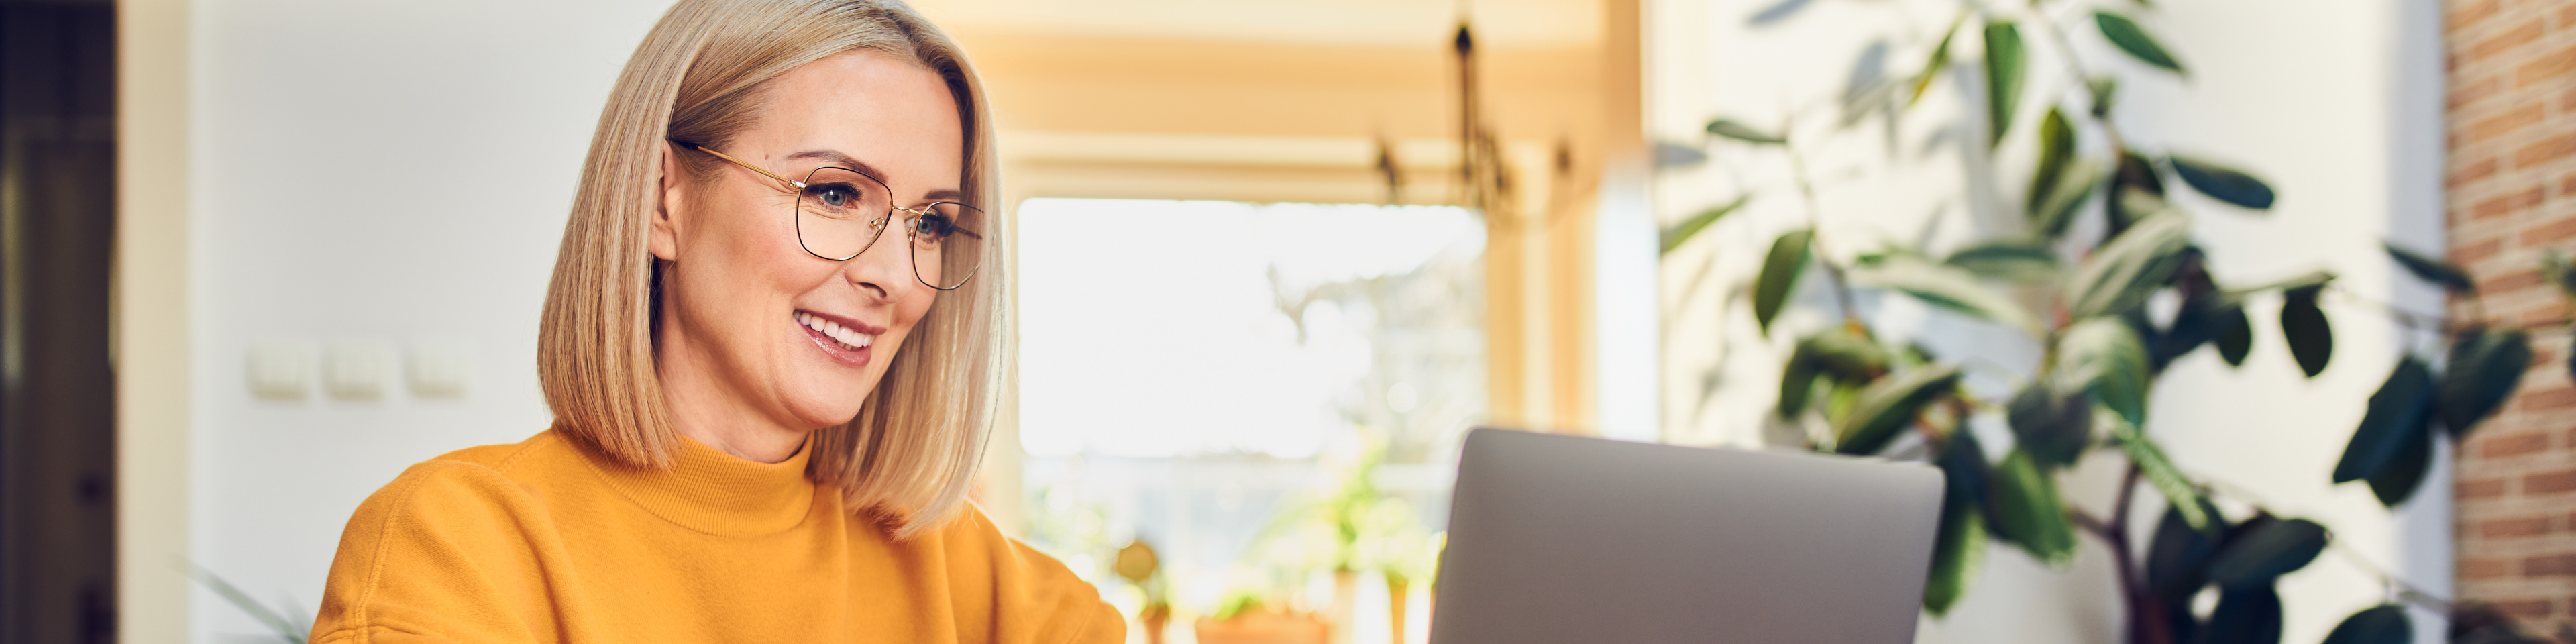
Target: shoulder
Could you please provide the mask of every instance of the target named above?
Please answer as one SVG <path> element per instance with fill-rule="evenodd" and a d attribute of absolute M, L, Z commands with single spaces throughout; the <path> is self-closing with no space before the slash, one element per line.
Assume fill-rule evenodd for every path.
<path fill-rule="evenodd" d="M 532 579 L 549 546 L 550 521 L 539 487 L 521 479 L 542 470 L 549 452 L 566 450 L 560 439 L 544 433 L 518 444 L 469 448 L 417 463 L 366 499 L 349 519 L 325 582 L 324 599 L 313 634 L 356 635 L 378 627 L 404 633 L 474 633 L 479 625 L 508 624 L 491 595 L 515 579 Z M 461 641 L 509 641 L 469 638 Z"/>
<path fill-rule="evenodd" d="M 389 519 L 423 511 L 435 511 L 460 504 L 476 508 L 532 500 L 523 480 L 532 460 L 541 460 L 550 453 L 572 449 L 550 430 L 520 443 L 472 447 L 445 454 L 411 466 L 361 504 L 358 518 L 364 518 L 372 512 Z"/>
<path fill-rule="evenodd" d="M 363 501 L 344 529 L 343 546 L 391 540 L 405 540 L 436 536 L 441 539 L 458 538 L 481 533 L 497 536 L 515 533 L 545 515 L 541 487 L 530 480 L 547 468 L 543 461 L 560 459 L 573 449 L 550 431 L 516 444 L 479 446 L 451 452 L 413 465 Z"/>

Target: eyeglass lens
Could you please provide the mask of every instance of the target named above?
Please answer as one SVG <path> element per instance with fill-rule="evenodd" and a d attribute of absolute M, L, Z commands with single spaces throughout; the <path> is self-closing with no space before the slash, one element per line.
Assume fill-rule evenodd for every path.
<path fill-rule="evenodd" d="M 943 291 L 958 288 L 975 273 L 985 246 L 986 217 L 981 210 L 961 204 L 942 202 L 918 209 L 924 214 L 893 210 L 890 190 L 871 177 L 845 168 L 823 167 L 811 172 L 797 202 L 798 239 L 808 252 L 827 259 L 848 260 L 867 250 L 887 228 L 910 225 L 910 254 L 915 274 L 922 283 Z"/>

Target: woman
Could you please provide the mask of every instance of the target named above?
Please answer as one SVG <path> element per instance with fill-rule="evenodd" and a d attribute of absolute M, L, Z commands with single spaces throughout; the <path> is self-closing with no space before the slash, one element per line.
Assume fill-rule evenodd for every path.
<path fill-rule="evenodd" d="M 348 524 L 330 574 L 313 642 L 1120 642 L 1124 620 L 1061 564 L 1008 539 L 964 500 L 992 416 L 1007 327 L 1002 221 L 978 209 L 995 201 L 989 111 L 976 76 L 953 41 L 896 0 L 682 0 L 647 36 L 619 79 L 596 132 L 545 305 L 537 366 L 557 423 L 523 443 L 466 449 L 415 466 L 367 500 Z"/>

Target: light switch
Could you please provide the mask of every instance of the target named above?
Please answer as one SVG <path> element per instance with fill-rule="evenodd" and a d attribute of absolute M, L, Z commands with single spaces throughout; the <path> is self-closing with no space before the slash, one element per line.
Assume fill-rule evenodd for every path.
<path fill-rule="evenodd" d="M 330 397 L 341 400 L 375 400 L 383 398 L 391 386 L 395 357 L 394 352 L 386 343 L 368 340 L 341 340 L 332 342 L 326 347 L 322 361 L 323 385 Z"/>
<path fill-rule="evenodd" d="M 310 343 L 287 340 L 267 340 L 254 343 L 247 358 L 247 380 L 253 397 L 269 400 L 300 400 L 306 398 L 313 386 L 315 351 Z"/>
<path fill-rule="evenodd" d="M 467 392 L 473 365 L 472 345 L 466 341 L 453 339 L 420 340 L 412 344 L 406 362 L 406 369 L 411 393 L 415 398 L 434 399 L 462 398 Z"/>

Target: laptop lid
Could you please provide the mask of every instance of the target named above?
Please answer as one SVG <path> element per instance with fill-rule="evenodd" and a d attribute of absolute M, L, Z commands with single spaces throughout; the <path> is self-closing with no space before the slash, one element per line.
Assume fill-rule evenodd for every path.
<path fill-rule="evenodd" d="M 1692 448 L 1479 428 L 1465 442 L 1450 512 L 1447 547 L 1441 559 L 1429 641 L 1433 644 L 1499 644 L 1559 642 L 1893 644 L 1911 642 L 1936 532 L 1944 482 L 1939 470 L 1926 465 L 1808 454 Z"/>

